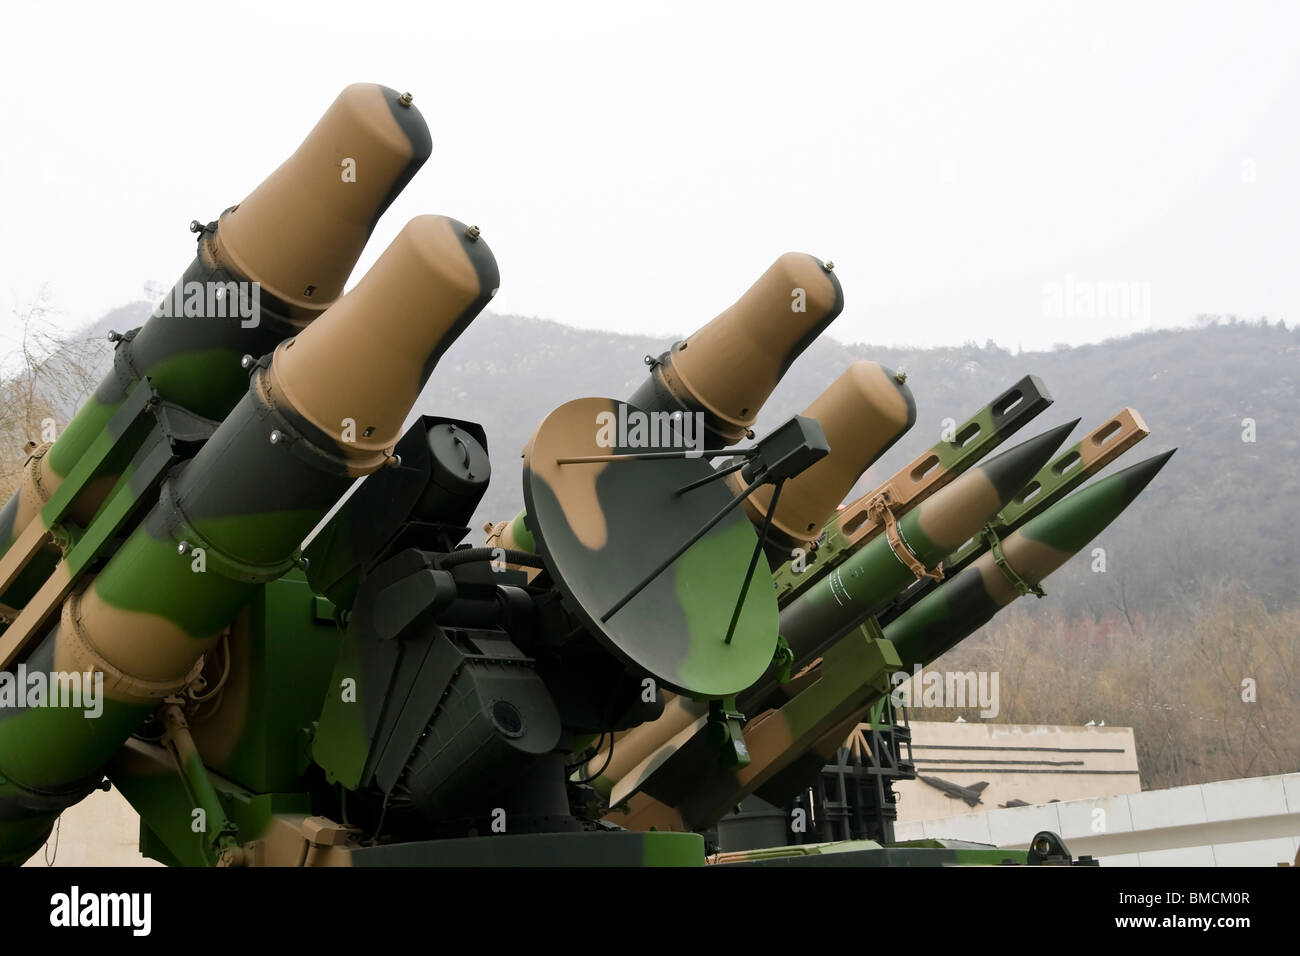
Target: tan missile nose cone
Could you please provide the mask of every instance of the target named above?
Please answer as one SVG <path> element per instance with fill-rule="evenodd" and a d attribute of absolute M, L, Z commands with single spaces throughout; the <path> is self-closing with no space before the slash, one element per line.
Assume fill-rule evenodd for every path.
<path fill-rule="evenodd" d="M 859 361 L 848 367 L 802 414 L 819 421 L 830 445 L 830 454 L 784 485 L 773 520 L 774 527 L 798 543 L 813 539 L 865 470 L 915 423 L 916 407 L 910 390 L 893 371 L 871 361 Z M 752 519 L 762 522 L 774 491 L 771 485 L 758 488 L 746 503 Z M 745 486 L 736 472 L 725 479 L 737 493 Z"/>
<path fill-rule="evenodd" d="M 354 84 L 344 89 L 296 151 L 232 211 L 221 217 L 216 242 L 218 257 L 308 318 L 326 309 L 338 298 L 379 216 L 432 152 L 429 130 L 418 111 L 393 90 L 374 84 Z"/>
<path fill-rule="evenodd" d="M 339 442 L 350 457 L 380 454 L 394 446 L 405 420 L 439 357 L 495 294 L 500 281 L 495 258 L 477 230 L 447 217 L 424 215 L 410 221 L 352 291 L 299 334 L 276 348 L 270 371 L 270 388 L 282 394 L 300 415 Z"/>
<path fill-rule="evenodd" d="M 841 311 L 844 297 L 837 278 L 821 261 L 807 254 L 788 253 L 780 257 L 736 303 L 672 350 L 672 372 L 703 407 L 741 433 L 752 426 L 760 409 L 791 363 Z"/>

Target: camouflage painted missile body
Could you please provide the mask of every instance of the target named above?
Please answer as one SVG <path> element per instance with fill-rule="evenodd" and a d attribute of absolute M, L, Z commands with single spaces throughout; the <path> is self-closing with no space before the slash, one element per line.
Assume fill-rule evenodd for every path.
<path fill-rule="evenodd" d="M 378 218 L 431 153 L 431 138 L 425 122 L 408 98 L 377 84 L 358 84 L 345 88 L 296 152 L 241 203 L 198 230 L 198 250 L 195 259 L 142 327 L 118 338 L 112 370 L 54 443 L 34 450 L 21 486 L 0 511 L 0 556 L 31 522 L 138 382 L 147 377 L 160 398 L 208 420 L 221 421 L 247 389 L 247 375 L 239 362 L 244 354 L 259 358 L 310 323 L 338 298 Z M 84 528 L 130 459 L 128 442 L 73 504 L 68 516 Z M 20 609 L 51 569 L 58 551 L 50 548 L 33 562 L 0 598 L 0 602 Z"/>
<path fill-rule="evenodd" d="M 1150 434 L 1140 415 L 1132 408 L 1124 408 L 1092 430 L 1079 441 L 1065 449 L 1041 469 L 981 533 L 944 560 L 943 568 L 949 579 L 982 555 L 990 552 L 990 541 L 1006 538 L 1013 531 L 1038 516 Z M 880 702 L 852 715 L 757 792 L 762 799 L 780 806 L 805 787 L 866 718 L 877 722 Z M 891 622 L 944 583 L 928 578 L 920 580 L 897 597 L 875 618 L 889 635 Z M 797 678 L 780 689 L 791 698 L 821 677 L 821 660 L 807 666 Z M 770 699 L 771 706 L 779 706 L 780 700 Z"/>
<path fill-rule="evenodd" d="M 1175 452 L 1170 451 L 1110 475 L 1054 504 L 1003 540 L 999 546 L 1005 571 L 991 551 L 917 601 L 883 629 L 883 634 L 900 658 L 899 672 L 910 675 L 916 666 L 926 667 L 982 627 L 1003 607 L 1039 586 L 1045 578 L 1082 550 L 1136 499 Z M 781 804 L 807 784 L 809 771 L 815 773 L 834 754 L 855 727 L 890 689 L 870 697 L 781 775 L 775 775 L 768 788 L 755 791 L 764 798 Z"/>
<path fill-rule="evenodd" d="M 897 520 L 897 533 L 877 536 L 781 610 L 781 633 L 793 652 L 795 667 L 808 662 L 824 647 L 859 624 L 915 579 L 919 570 L 932 571 L 948 554 L 967 541 L 1014 496 L 1051 456 L 1072 429 L 1077 420 L 1039 435 L 973 467 Z"/>
<path fill-rule="evenodd" d="M 990 551 L 910 608 L 886 628 L 885 633 L 897 649 L 905 667 L 932 661 L 989 620 L 997 611 L 1033 587 L 1075 555 L 1127 508 L 1174 454 L 1170 451 L 1132 466 L 1100 480 L 1060 501 L 1003 540 L 1000 548 L 1007 570 L 998 564 L 998 556 Z"/>
<path fill-rule="evenodd" d="M 914 507 L 947 485 L 1052 404 L 1053 400 L 1041 380 L 1031 375 L 1022 378 L 952 430 L 952 437 L 941 440 L 872 491 L 844 507 L 826 522 L 814 548 L 796 562 L 788 562 L 775 569 L 774 580 L 782 608 L 887 528 L 883 506 L 897 514 Z"/>
<path fill-rule="evenodd" d="M 203 656 L 260 587 L 293 566 L 298 545 L 355 478 L 390 462 L 401 425 L 442 352 L 494 295 L 500 281 L 491 252 L 475 231 L 444 217 L 422 216 L 408 224 L 354 290 L 305 330 L 255 366 L 247 394 L 188 465 L 164 484 L 158 504 L 95 578 L 66 602 L 58 627 L 27 660 L 31 669 L 103 673 L 106 699 L 97 720 L 64 708 L 5 708 L 0 719 L 0 859 L 22 859 L 39 845 L 57 813 L 98 783 L 105 762 L 162 698 L 181 690 L 197 676 Z"/>
<path fill-rule="evenodd" d="M 1149 430 L 1136 410 L 1125 407 L 1061 453 L 1041 469 L 981 533 L 944 559 L 942 567 L 946 577 L 955 574 L 988 550 L 991 535 L 1002 539 L 1080 486 L 1149 435 Z M 939 584 L 936 580 L 929 579 L 919 582 L 898 597 L 878 618 L 883 626 Z"/>
<path fill-rule="evenodd" d="M 760 409 L 791 364 L 843 310 L 843 291 L 830 265 L 808 254 L 788 253 L 777 259 L 738 301 L 699 330 L 657 358 L 646 357 L 652 368 L 645 382 L 628 398 L 628 405 L 646 412 L 702 416 L 704 431 L 702 448 L 724 448 L 750 435 Z M 534 546 L 521 514 L 488 528 L 487 545 L 532 552 Z"/>

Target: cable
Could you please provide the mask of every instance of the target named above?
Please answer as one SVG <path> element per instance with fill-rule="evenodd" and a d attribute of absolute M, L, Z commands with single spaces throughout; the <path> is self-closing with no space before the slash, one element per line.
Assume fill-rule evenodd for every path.
<path fill-rule="evenodd" d="M 440 567 L 445 569 L 468 563 L 503 560 L 507 563 L 544 570 L 546 567 L 540 556 L 529 552 L 513 549 L 479 547 L 454 551 L 442 558 L 439 563 Z"/>
<path fill-rule="evenodd" d="M 221 676 L 213 687 L 205 693 L 195 693 L 191 687 L 186 689 L 187 696 L 196 705 L 200 705 L 212 699 L 221 692 L 230 674 L 231 668 L 231 656 L 229 644 L 229 629 L 222 632 L 218 645 L 221 649 L 223 660 L 223 668 Z"/>
<path fill-rule="evenodd" d="M 589 757 L 584 757 L 572 764 L 565 764 L 564 766 L 566 771 L 572 771 L 582 766 L 587 763 L 599 753 L 604 744 L 608 731 L 602 731 Z M 584 748 L 584 754 L 587 748 Z"/>
<path fill-rule="evenodd" d="M 57 857 L 59 838 L 61 827 L 61 812 L 56 819 L 56 824 L 53 837 L 54 841 L 54 854 L 52 858 L 49 853 L 49 843 L 48 838 L 44 849 L 44 856 L 47 868 L 53 867 Z"/>
<path fill-rule="evenodd" d="M 599 777 L 607 770 L 610 765 L 614 751 L 615 739 L 611 733 L 610 740 L 610 746 L 605 761 L 600 770 L 585 778 L 575 781 L 576 784 L 581 785 L 586 784 Z"/>

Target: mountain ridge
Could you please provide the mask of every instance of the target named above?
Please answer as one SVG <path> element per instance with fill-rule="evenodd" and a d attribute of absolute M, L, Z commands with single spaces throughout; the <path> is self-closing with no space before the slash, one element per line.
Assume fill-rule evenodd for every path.
<path fill-rule="evenodd" d="M 1300 547 L 1292 530 L 1300 485 L 1300 445 L 1291 420 L 1300 408 L 1300 333 L 1285 326 L 1232 320 L 1190 328 L 1143 332 L 1090 345 L 1016 354 L 991 342 L 938 348 L 877 347 L 866 343 L 845 344 L 823 334 L 793 365 L 758 417 L 759 435 L 803 409 L 853 361 L 865 358 L 906 373 L 918 407 L 918 422 L 862 479 L 851 498 L 873 487 L 939 440 L 947 418 L 959 423 L 1027 373 L 1040 377 L 1056 402 L 1012 439 L 1020 440 L 1082 415 L 1071 442 L 1125 406 L 1135 407 L 1152 434 L 1113 466 L 1120 468 L 1177 446 L 1183 449 L 1133 507 L 1093 544 L 1107 551 L 1107 572 L 1093 573 L 1089 547 L 1049 580 L 1047 590 L 1069 611 L 1147 610 L 1178 599 L 1186 586 L 1242 579 L 1272 605 L 1296 604 Z M 678 336 L 595 332 L 544 319 L 485 313 L 468 328 L 442 359 L 417 403 L 417 412 L 474 420 L 486 427 L 494 477 L 466 540 L 481 544 L 483 522 L 511 517 L 523 507 L 517 458 L 533 429 L 549 410 L 569 399 L 590 395 L 626 398 L 646 376 L 643 357 L 662 353 Z M 115 310 L 88 328 L 88 334 L 122 331 L 145 320 L 151 307 L 142 301 Z"/>

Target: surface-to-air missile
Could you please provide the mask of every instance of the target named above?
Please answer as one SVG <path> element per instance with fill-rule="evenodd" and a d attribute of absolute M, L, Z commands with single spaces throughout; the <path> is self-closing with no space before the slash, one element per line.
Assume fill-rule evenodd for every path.
<path fill-rule="evenodd" d="M 913 658 L 930 660 L 1056 566 L 1140 490 L 1132 468 L 1068 498 L 1061 497 L 1143 433 L 1139 420 L 1101 451 L 1081 443 L 1046 465 L 1069 425 L 989 454 L 1052 401 L 1039 381 L 1027 376 L 866 497 L 835 510 L 860 477 L 917 419 L 905 377 L 866 360 L 851 365 L 812 404 L 767 435 L 754 436 L 756 417 L 787 369 L 844 307 L 832 265 L 805 254 L 782 255 L 732 307 L 648 363 L 647 379 L 626 401 L 591 396 L 541 410 L 520 471 L 523 511 L 473 548 L 467 527 L 492 476 L 484 427 L 428 414 L 401 428 L 440 357 L 498 289 L 496 263 L 477 227 L 434 215 L 414 218 L 353 290 L 340 294 L 376 219 L 430 153 L 430 137 L 410 97 L 375 85 L 346 89 L 295 154 L 239 205 L 199 225 L 197 259 L 141 329 L 117 337 L 113 372 L 50 448 L 35 449 L 22 486 L 0 515 L 0 861 L 20 863 L 42 844 L 59 812 L 99 786 L 116 786 L 141 816 L 141 852 L 170 865 L 704 864 L 703 830 L 749 794 L 777 800 Z M 1069 854 L 1058 850 L 888 849 L 885 862 L 1046 862 Z M 22 675 L 45 675 L 58 700 L 17 686 Z"/>
<path fill-rule="evenodd" d="M 309 324 L 338 298 L 378 218 L 431 154 L 431 139 L 426 123 L 410 99 L 377 84 L 357 84 L 344 89 L 292 156 L 242 201 L 208 223 L 191 222 L 198 246 L 195 258 L 141 328 L 113 338 L 116 344 L 112 371 L 53 443 L 33 448 L 22 483 L 0 512 L 0 555 L 11 548 L 23 532 L 42 537 L 56 521 L 33 522 L 84 455 L 89 454 L 137 383 L 148 377 L 159 402 L 174 406 L 172 418 L 221 421 L 247 389 L 247 374 L 240 364 L 242 355 L 261 356 Z M 0 583 L 0 620 L 13 618 L 49 574 L 58 556 L 58 548 L 47 544 Z M 59 524 L 86 526 L 129 461 L 130 440 L 107 459 L 64 512 Z"/>
<path fill-rule="evenodd" d="M 1107 527 L 1140 493 L 1174 454 L 1172 450 L 1099 480 L 1063 499 L 1007 536 L 957 574 L 911 605 L 884 629 L 907 670 L 915 663 L 929 663 L 989 620 L 998 610 L 1035 588 Z"/>
<path fill-rule="evenodd" d="M 899 662 L 896 674 L 911 675 L 917 667 L 926 667 L 988 622 L 1001 608 L 1027 593 L 1041 594 L 1041 582 L 1096 537 L 1131 504 L 1173 455 L 1172 450 L 1105 477 L 1049 507 L 1032 509 L 1033 517 L 993 547 L 988 547 L 964 569 L 917 600 L 882 629 L 882 635 L 897 653 Z M 862 696 L 856 709 L 795 760 L 787 760 L 785 773 L 775 775 L 765 789 L 757 790 L 764 799 L 780 802 L 806 785 L 808 768 L 819 768 L 880 697 L 882 692 L 873 691 Z"/>

